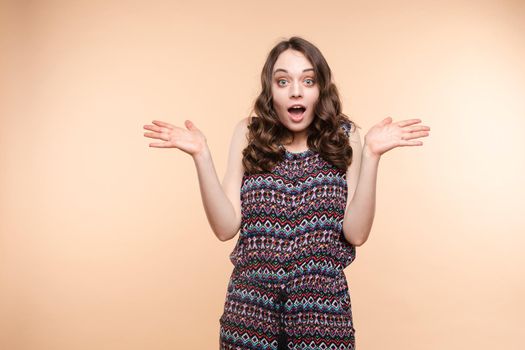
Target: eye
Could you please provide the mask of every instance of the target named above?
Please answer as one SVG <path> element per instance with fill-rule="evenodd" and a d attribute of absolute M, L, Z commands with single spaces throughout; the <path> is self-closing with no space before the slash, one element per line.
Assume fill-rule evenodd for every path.
<path fill-rule="evenodd" d="M 308 81 L 307 85 L 310 86 L 311 86 L 315 84 L 315 80 L 310 78 L 308 78 L 303 81 Z M 277 85 L 282 86 L 284 86 L 284 84 L 281 84 L 281 82 L 285 82 L 286 84 L 286 79 L 285 79 L 282 78 L 277 80 Z"/>
<path fill-rule="evenodd" d="M 312 82 L 309 84 L 310 86 L 315 84 L 315 80 L 310 78 L 308 78 L 304 81 L 308 81 Z"/>

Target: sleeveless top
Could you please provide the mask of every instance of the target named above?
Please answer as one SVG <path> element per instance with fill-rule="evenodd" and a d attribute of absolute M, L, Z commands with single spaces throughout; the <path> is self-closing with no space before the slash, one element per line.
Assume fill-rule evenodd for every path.
<path fill-rule="evenodd" d="M 349 291 L 344 270 L 355 258 L 356 250 L 344 237 L 342 227 L 347 201 L 347 185 L 346 172 L 325 161 L 319 153 L 310 149 L 300 152 L 289 152 L 282 145 L 284 157 L 271 172 L 256 174 L 244 173 L 240 190 L 242 216 L 240 234 L 230 257 L 234 267 L 228 286 L 223 314 L 220 319 L 220 349 L 312 349 L 323 348 L 354 349 L 354 332 Z M 342 124 L 345 134 L 349 136 L 351 124 Z"/>

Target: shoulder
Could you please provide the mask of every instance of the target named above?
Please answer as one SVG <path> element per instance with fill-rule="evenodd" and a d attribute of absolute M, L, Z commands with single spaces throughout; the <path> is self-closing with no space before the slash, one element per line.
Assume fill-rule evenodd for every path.
<path fill-rule="evenodd" d="M 246 132 L 248 129 L 250 124 L 251 124 L 253 117 L 245 117 L 238 121 L 235 127 L 235 130 L 240 133 L 242 132 Z"/>
<path fill-rule="evenodd" d="M 242 145 L 243 148 L 247 146 L 248 144 L 247 140 L 248 140 L 249 129 L 250 125 L 252 122 L 253 117 L 244 117 L 236 123 L 233 133 L 233 137 L 236 141 L 237 143 Z"/>
<path fill-rule="evenodd" d="M 237 123 L 236 128 L 245 129 L 246 129 L 250 126 L 249 125 L 253 123 L 255 119 L 259 118 L 255 116 L 251 116 L 243 118 Z"/>

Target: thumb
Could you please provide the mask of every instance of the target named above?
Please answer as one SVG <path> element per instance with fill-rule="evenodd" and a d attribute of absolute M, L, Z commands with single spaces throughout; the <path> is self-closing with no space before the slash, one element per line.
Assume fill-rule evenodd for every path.
<path fill-rule="evenodd" d="M 386 117 L 388 118 L 383 119 L 380 124 L 382 125 L 380 126 L 383 126 L 392 122 L 392 118 L 390 117 Z"/>
<path fill-rule="evenodd" d="M 197 129 L 193 123 L 189 120 L 185 120 L 185 126 L 190 130 L 195 130 Z"/>

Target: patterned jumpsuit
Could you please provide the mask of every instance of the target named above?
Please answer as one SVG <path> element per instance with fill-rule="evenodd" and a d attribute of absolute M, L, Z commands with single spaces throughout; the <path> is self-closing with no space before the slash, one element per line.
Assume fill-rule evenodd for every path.
<path fill-rule="evenodd" d="M 320 349 L 355 350 L 355 341 L 350 296 L 344 270 L 356 257 L 355 247 L 346 241 L 342 232 L 342 223 L 346 207 L 347 195 L 346 173 L 325 160 L 316 152 L 310 149 L 296 153 L 290 152 L 284 149 L 284 158 L 271 172 L 251 175 L 244 174 L 241 187 L 241 205 L 242 219 L 240 235 L 230 258 L 234 266 L 227 289 L 224 311 L 220 318 L 220 350 L 259 349 L 294 349 L 299 350 Z M 345 134 L 349 135 L 350 125 L 342 124 Z"/>

